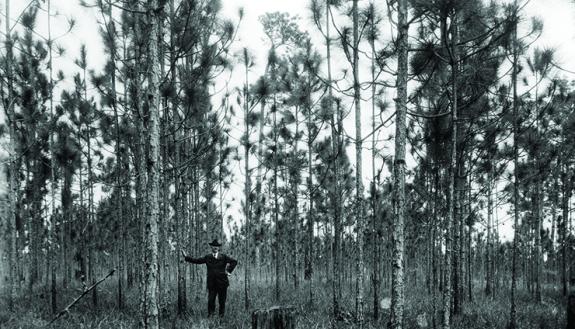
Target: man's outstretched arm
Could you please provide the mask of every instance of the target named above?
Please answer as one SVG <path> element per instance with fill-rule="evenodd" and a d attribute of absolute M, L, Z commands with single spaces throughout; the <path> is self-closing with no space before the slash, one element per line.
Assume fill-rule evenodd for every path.
<path fill-rule="evenodd" d="M 181 253 L 185 260 L 185 261 L 196 264 L 202 264 L 206 263 L 206 261 L 205 257 L 195 258 L 189 256 L 188 257 L 182 249 L 181 252 Z"/>

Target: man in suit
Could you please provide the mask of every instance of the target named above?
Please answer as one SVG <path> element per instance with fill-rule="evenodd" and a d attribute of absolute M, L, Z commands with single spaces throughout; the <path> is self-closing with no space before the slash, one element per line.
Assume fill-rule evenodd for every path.
<path fill-rule="evenodd" d="M 213 241 L 209 243 L 212 252 L 209 254 L 199 258 L 194 258 L 186 255 L 182 249 L 181 253 L 186 261 L 195 264 L 206 264 L 207 270 L 208 305 L 208 316 L 213 316 L 215 309 L 215 300 L 217 295 L 219 303 L 219 315 L 223 316 L 225 312 L 225 305 L 227 294 L 227 288 L 229 284 L 228 276 L 232 273 L 237 264 L 236 260 L 220 252 L 221 243 L 216 238 Z"/>

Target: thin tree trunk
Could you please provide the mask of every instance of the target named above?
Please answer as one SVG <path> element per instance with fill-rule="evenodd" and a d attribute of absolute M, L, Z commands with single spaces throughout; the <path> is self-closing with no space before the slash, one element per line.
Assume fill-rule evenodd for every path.
<path fill-rule="evenodd" d="M 536 175 L 536 180 L 535 193 L 536 197 L 535 202 L 535 207 L 536 211 L 535 218 L 535 269 L 534 273 L 535 279 L 535 299 L 537 303 L 542 303 L 541 287 L 542 265 L 543 258 L 541 240 L 541 236 L 543 217 L 543 184 L 541 162 L 539 149 L 537 149 L 535 157 Z M 540 125 L 538 99 L 538 84 L 535 85 L 535 112 L 537 116 L 535 129 L 539 140 L 542 138 L 539 126 Z M 535 77 L 537 79 L 537 73 Z"/>
<path fill-rule="evenodd" d="M 179 126 L 182 119 L 179 114 L 178 101 L 178 97 L 172 97 L 172 118 L 174 154 L 173 177 L 175 189 L 174 190 L 174 203 L 175 217 L 178 228 L 176 231 L 177 247 L 181 249 L 186 248 L 185 241 L 191 240 L 190 237 L 184 239 L 186 228 L 188 228 L 187 201 L 187 187 L 186 180 L 187 169 L 181 167 L 181 150 L 185 149 L 186 139 L 183 138 L 182 127 Z M 186 274 L 187 269 L 182 258 L 178 256 L 177 263 L 177 314 L 182 315 L 185 311 L 187 307 Z M 173 29 L 170 29 L 170 65 L 171 81 L 173 84 L 177 83 L 178 67 L 176 64 L 175 43 L 175 37 Z M 170 0 L 169 7 L 169 13 L 172 23 L 175 18 L 175 13 L 174 0 Z"/>
<path fill-rule="evenodd" d="M 274 207 L 274 220 L 275 230 L 274 247 L 275 269 L 275 302 L 279 302 L 280 298 L 280 261 L 281 263 L 280 240 L 281 234 L 279 226 L 279 205 L 278 182 L 278 159 L 277 155 L 279 146 L 278 141 L 277 114 L 276 91 L 277 93 L 275 67 L 272 70 L 272 77 L 274 85 L 273 98 L 273 129 L 274 147 L 275 151 L 273 157 L 273 185 Z"/>
<path fill-rule="evenodd" d="M 341 275 L 342 270 L 340 262 L 340 219 L 341 209 L 339 181 L 339 153 L 340 149 L 338 133 L 335 116 L 331 115 L 331 128 L 333 165 L 334 177 L 332 200 L 334 207 L 333 223 L 334 231 L 334 239 L 331 245 L 331 250 L 332 270 L 328 272 L 328 277 L 331 281 L 333 302 L 333 308 L 334 316 L 338 316 L 340 312 L 341 286 Z M 330 109 L 329 113 L 333 113 L 334 100 L 332 84 L 331 59 L 330 13 L 330 4 L 328 0 L 326 4 L 326 10 L 325 14 L 326 22 L 326 32 L 325 36 L 327 56 L 328 82 L 328 105 Z"/>
<path fill-rule="evenodd" d="M 6 0 L 5 4 L 6 48 L 6 58 L 5 62 L 8 87 L 7 94 L 8 92 L 7 103 L 7 118 L 9 126 L 9 159 L 10 159 L 8 176 L 9 180 L 9 190 L 8 197 L 9 205 L 7 222 L 8 238 L 8 261 L 9 265 L 8 284 L 8 307 L 10 311 L 14 311 L 15 285 L 17 274 L 16 264 L 18 263 L 18 257 L 16 241 L 17 240 L 16 229 L 16 208 L 18 192 L 18 182 L 17 178 L 18 172 L 17 164 L 18 150 L 16 132 L 16 126 L 14 106 L 15 99 L 13 95 L 13 81 L 12 64 L 13 58 L 11 33 L 10 28 L 10 0 Z"/>
<path fill-rule="evenodd" d="M 110 94 L 111 104 L 114 114 L 116 141 L 115 145 L 116 167 L 115 182 L 116 186 L 115 188 L 116 198 L 117 216 L 120 223 L 120 232 L 118 232 L 121 241 L 124 234 L 124 222 L 122 190 L 121 155 L 120 145 L 122 142 L 120 132 L 120 123 L 116 101 L 116 59 L 117 53 L 116 44 L 112 42 L 110 52 L 110 61 L 112 65 L 110 75 L 111 87 Z M 118 252 L 117 291 L 117 303 L 120 310 L 124 308 L 123 280 L 124 266 L 124 260 L 123 255 L 124 251 L 121 243 L 117 247 Z M 108 28 L 108 33 L 115 33 L 112 6 L 109 6 L 108 13 L 109 24 L 111 24 L 111 28 Z M 109 38 L 115 41 L 116 35 L 110 35 Z"/>
<path fill-rule="evenodd" d="M 510 320 L 508 328 L 513 329 L 517 328 L 516 312 L 517 268 L 517 259 L 519 238 L 519 194 L 518 167 L 519 163 L 518 158 L 519 149 L 518 145 L 519 139 L 519 129 L 517 83 L 517 68 L 518 64 L 517 37 L 517 25 L 515 28 L 513 40 L 512 69 L 512 74 L 513 104 L 513 156 L 514 170 L 513 193 L 514 223 L 514 230 L 512 256 L 510 308 Z M 517 10 L 516 3 L 515 4 L 515 10 Z"/>
<path fill-rule="evenodd" d="M 244 123 L 245 127 L 244 140 L 244 161 L 245 181 L 244 192 L 245 200 L 244 204 L 245 226 L 245 248 L 244 252 L 246 259 L 244 273 L 244 306 L 245 310 L 248 310 L 250 306 L 250 289 L 249 275 L 250 243 L 252 235 L 251 232 L 251 178 L 249 166 L 250 136 L 250 129 L 249 116 L 250 112 L 249 103 L 249 60 L 247 51 L 244 47 L 245 80 L 244 91 Z M 261 120 L 265 120 L 262 117 Z"/>
<path fill-rule="evenodd" d="M 356 177 L 355 181 L 356 185 L 356 211 L 355 211 L 357 230 L 358 262 L 357 285 L 358 285 L 357 298 L 358 309 L 357 311 L 359 326 L 363 329 L 364 321 L 363 309 L 364 307 L 364 274 L 365 270 L 364 251 L 364 220 L 365 216 L 364 199 L 364 190 L 362 172 L 362 144 L 361 121 L 361 99 L 359 75 L 359 45 L 358 0 L 354 0 L 352 8 L 353 24 L 353 81 L 355 114 L 355 122 L 356 138 L 355 142 L 356 154 Z"/>
<path fill-rule="evenodd" d="M 48 258 L 49 266 L 48 266 L 51 279 L 51 301 L 52 313 L 56 313 L 58 311 L 57 300 L 56 277 L 56 246 L 57 236 L 56 229 L 57 223 L 56 196 L 55 192 L 57 188 L 56 177 L 56 164 L 54 152 L 54 131 L 52 131 L 49 138 L 50 154 L 50 163 L 51 169 L 50 173 L 51 181 L 51 217 L 48 240 Z M 54 88 L 53 73 L 52 42 L 51 33 L 51 0 L 47 0 L 47 7 L 48 50 L 49 58 L 49 97 L 50 117 L 54 119 L 53 102 L 53 90 Z"/>
<path fill-rule="evenodd" d="M 340 100 L 336 100 L 335 123 L 335 136 L 334 171 L 336 175 L 335 189 L 338 195 L 334 199 L 338 201 L 335 205 L 334 228 L 334 245 L 333 243 L 334 252 L 335 290 L 336 288 L 337 305 L 338 315 L 341 309 L 341 304 L 343 292 L 343 288 L 342 284 L 345 282 L 346 278 L 345 274 L 346 268 L 342 258 L 344 248 L 344 244 L 342 243 L 343 231 L 343 227 L 342 223 L 344 211 L 343 205 L 344 201 L 344 197 L 342 193 L 342 188 L 339 179 L 341 172 L 340 165 L 342 162 L 340 159 L 343 155 L 345 151 L 343 145 L 343 112 Z"/>
<path fill-rule="evenodd" d="M 168 161 L 167 145 L 168 139 L 166 134 L 160 134 L 159 141 L 159 163 L 158 167 L 159 193 L 158 239 L 158 266 L 157 279 L 158 303 L 163 305 L 168 293 L 168 286 L 169 279 L 167 269 L 168 254 L 167 245 L 165 242 L 168 238 L 168 226 L 169 186 L 168 177 L 165 173 L 168 166 Z M 158 21 L 158 38 L 157 53 L 159 65 L 159 76 L 163 84 L 166 77 L 165 71 L 164 48 L 164 26 L 165 22 L 161 17 Z M 167 131 L 168 109 L 166 97 L 160 94 L 159 99 L 160 108 L 158 116 L 159 131 L 163 132 Z M 209 216 L 212 214 L 208 213 L 205 215 Z"/>
<path fill-rule="evenodd" d="M 85 153 L 82 151 L 80 156 L 79 180 L 79 184 L 80 218 L 80 222 L 83 223 L 85 229 L 87 224 L 83 222 L 87 220 L 87 215 L 84 204 L 84 193 L 83 168 L 83 164 L 82 155 Z M 80 239 L 80 244 L 78 253 L 80 257 L 80 265 L 81 277 L 80 277 L 83 287 L 86 287 L 87 271 L 87 260 L 86 243 L 85 239 Z M 82 126 L 80 123 L 78 134 L 78 140 L 81 141 L 80 137 L 82 133 Z M 82 149 L 83 151 L 83 146 L 80 144 Z"/>
<path fill-rule="evenodd" d="M 86 123 L 86 139 L 88 148 L 86 157 L 87 159 L 87 166 L 88 176 L 87 180 L 88 190 L 88 210 L 87 237 L 88 243 L 92 244 L 95 233 L 95 226 L 93 214 L 94 214 L 93 205 L 94 199 L 92 163 L 92 156 L 91 133 L 92 125 L 91 125 L 93 113 L 89 112 L 88 115 L 88 119 Z M 86 281 L 92 284 L 96 282 L 94 271 L 94 257 L 93 246 L 88 246 L 88 261 L 85 263 L 87 267 L 87 272 L 83 272 L 86 277 Z M 86 66 L 83 67 L 84 95 L 84 101 L 88 103 L 87 89 Z M 96 286 L 92 291 L 92 302 L 94 307 L 97 307 L 98 303 L 97 290 Z"/>
<path fill-rule="evenodd" d="M 142 307 L 144 304 L 144 265 L 146 261 L 146 256 L 145 249 L 140 247 L 146 244 L 145 227 L 146 220 L 148 216 L 148 209 L 146 206 L 147 192 L 146 187 L 148 179 L 148 174 L 146 170 L 146 140 L 144 122 L 147 113 L 144 104 L 145 100 L 142 90 L 142 71 L 139 66 L 140 62 L 144 60 L 143 55 L 146 53 L 140 49 L 140 44 L 144 44 L 143 39 L 143 25 L 140 20 L 140 15 L 134 15 L 133 27 L 134 31 L 133 43 L 135 60 L 132 64 L 132 77 L 131 82 L 134 96 L 132 98 L 132 108 L 134 113 L 136 130 L 141 133 L 136 137 L 134 153 L 134 162 L 136 173 L 135 193 L 136 195 L 136 221 L 139 225 L 138 229 L 139 233 L 135 248 L 140 261 L 136 263 L 141 303 Z M 130 3 L 130 10 L 139 11 L 142 7 L 137 3 Z"/>
<path fill-rule="evenodd" d="M 454 242 L 453 255 L 454 263 L 453 274 L 454 280 L 453 293 L 453 314 L 461 314 L 461 304 L 465 297 L 464 291 L 465 281 L 464 269 L 465 259 L 464 255 L 465 247 L 465 234 L 464 221 L 466 218 L 466 207 L 463 206 L 465 199 L 466 172 L 465 165 L 465 151 L 458 144 L 456 152 L 457 156 L 456 161 L 455 189 L 454 229 Z M 462 135 L 463 125 L 458 122 L 456 136 Z"/>
<path fill-rule="evenodd" d="M 92 128 L 91 123 L 92 113 L 90 113 L 87 125 L 87 142 L 88 150 L 87 154 L 88 176 L 88 227 L 89 225 L 88 234 L 88 240 L 91 245 L 94 241 L 95 232 L 94 211 L 93 207 L 94 205 L 93 174 L 92 167 L 92 156 L 91 133 Z M 89 262 L 88 271 L 88 280 L 93 285 L 96 281 L 94 270 L 94 255 L 93 246 L 88 246 L 88 253 Z M 92 298 L 93 306 L 97 307 L 98 303 L 97 292 L 97 288 L 92 289 Z M 86 69 L 83 70 L 84 81 L 86 81 Z M 87 96 L 85 90 L 85 99 L 87 102 Z"/>
<path fill-rule="evenodd" d="M 406 123 L 407 101 L 408 57 L 408 0 L 398 0 L 398 34 L 397 38 L 398 56 L 397 87 L 395 149 L 393 181 L 393 213 L 394 219 L 392 225 L 392 240 L 393 246 L 391 302 L 390 321 L 390 328 L 395 329 L 403 329 L 404 291 L 404 242 L 405 204 L 405 159 L 406 137 L 407 132 Z"/>
<path fill-rule="evenodd" d="M 293 260 L 292 272 L 294 287 L 297 290 L 299 286 L 298 276 L 300 267 L 299 257 L 299 233 L 301 228 L 300 224 L 299 207 L 298 189 L 300 181 L 299 177 L 300 173 L 299 166 L 299 150 L 298 146 L 299 138 L 299 108 L 295 107 L 295 125 L 296 123 L 294 139 L 293 159 L 292 166 L 298 166 L 296 170 L 291 169 L 292 183 L 291 190 L 294 204 L 291 210 L 292 214 L 292 240 L 292 262 Z"/>
<path fill-rule="evenodd" d="M 561 247 L 561 270 L 562 292 L 563 296 L 567 296 L 569 289 L 569 285 L 567 273 L 568 271 L 568 246 L 567 248 L 569 229 L 569 201 L 571 197 L 571 188 L 569 174 L 569 168 L 568 161 L 563 150 L 561 153 L 562 160 L 562 195 L 563 193 L 562 200 Z M 565 143 L 565 138 L 563 138 L 563 143 Z"/>
<path fill-rule="evenodd" d="M 473 278 L 471 270 L 473 256 L 472 249 L 472 242 L 473 224 L 471 220 L 467 218 L 468 223 L 468 227 L 467 234 L 468 232 L 467 241 L 467 274 L 467 287 L 469 299 L 469 302 L 473 302 Z M 471 216 L 471 210 L 472 212 L 471 205 L 472 200 L 471 189 L 471 176 L 467 183 L 467 191 L 468 189 L 467 198 L 467 206 L 466 204 L 467 212 L 467 217 Z"/>
<path fill-rule="evenodd" d="M 148 193 L 147 200 L 148 212 L 146 218 L 145 236 L 146 240 L 144 247 L 146 256 L 144 266 L 144 280 L 145 280 L 143 297 L 144 301 L 141 327 L 148 329 L 159 329 L 158 316 L 157 284 L 158 274 L 158 228 L 159 206 L 159 157 L 160 145 L 159 116 L 161 108 L 160 99 L 160 65 L 158 51 L 160 16 L 162 9 L 158 4 L 158 0 L 149 0 L 147 5 L 149 32 L 147 57 L 148 75 L 148 86 L 147 97 L 149 112 L 147 129 L 148 133 L 148 143 L 147 168 L 148 178 L 147 189 Z"/>
<path fill-rule="evenodd" d="M 486 254 L 486 277 L 485 294 L 492 297 L 493 295 L 494 264 L 493 247 L 493 186 L 494 175 L 493 174 L 493 160 L 490 153 L 488 161 L 487 193 L 487 221 Z"/>
<path fill-rule="evenodd" d="M 374 34 L 370 39 L 371 53 L 371 87 L 372 123 L 371 127 L 372 141 L 371 145 L 372 149 L 371 155 L 372 165 L 372 180 L 371 187 L 372 209 L 372 228 L 373 240 L 372 239 L 373 250 L 373 313 L 374 320 L 379 320 L 379 298 L 380 278 L 379 271 L 381 254 L 380 253 L 380 244 L 377 240 L 379 236 L 377 221 L 377 215 L 379 199 L 378 188 L 375 165 L 376 153 L 376 123 L 375 105 L 376 89 L 375 64 L 376 53 L 375 51 L 375 32 L 373 32 Z M 375 17 L 372 17 L 370 21 L 372 31 L 375 31 Z M 375 10 L 373 14 L 375 16 Z"/>
<path fill-rule="evenodd" d="M 433 300 L 433 311 L 432 320 L 433 328 L 437 328 L 437 301 L 438 293 L 441 288 L 441 269 L 439 268 L 441 263 L 439 260 L 440 258 L 437 246 L 441 246 L 441 234 L 438 234 L 438 225 L 433 225 L 432 242 L 433 248 L 432 252 L 433 254 L 432 265 L 433 269 L 432 278 L 433 282 L 432 286 Z M 438 207 L 439 209 L 439 175 L 440 175 L 438 166 L 434 161 L 433 168 L 433 206 L 433 219 L 437 220 L 439 217 Z"/>
<path fill-rule="evenodd" d="M 456 43 L 457 37 L 453 36 L 450 44 L 448 44 L 446 30 L 443 34 L 444 41 L 444 45 L 451 47 L 451 54 L 450 63 L 452 71 L 451 82 L 452 123 L 451 149 L 451 153 L 449 165 L 449 181 L 447 197 L 448 208 L 446 221 L 445 244 L 445 263 L 444 268 L 445 274 L 443 296 L 443 329 L 449 329 L 451 324 L 451 317 L 453 290 L 451 277 L 453 268 L 453 257 L 455 253 L 454 242 L 452 237 L 454 230 L 458 229 L 454 224 L 456 206 L 455 193 L 455 173 L 457 169 L 456 165 L 457 143 L 457 114 L 457 84 L 458 58 L 456 52 Z M 456 14 L 453 14 L 451 25 L 452 32 L 457 33 Z M 444 26 L 443 30 L 447 29 Z"/>
<path fill-rule="evenodd" d="M 461 285 L 462 281 L 461 272 L 461 258 L 462 242 L 463 238 L 461 233 L 462 210 L 460 206 L 462 198 L 461 196 L 461 192 L 463 188 L 461 181 L 461 173 L 463 165 L 456 155 L 454 179 L 454 191 L 453 200 L 454 204 L 453 215 L 453 225 L 452 260 L 452 274 L 451 272 L 453 288 L 452 289 L 452 314 L 460 314 L 461 310 Z M 454 134 L 457 135 L 459 132 L 458 127 L 453 128 L 458 131 Z M 455 149 L 456 154 L 459 153 Z M 455 140 L 455 145 L 458 143 Z"/>
<path fill-rule="evenodd" d="M 307 110 L 307 127 L 308 141 L 307 139 L 308 173 L 307 184 L 309 203 L 306 227 L 306 235 L 304 267 L 304 279 L 308 281 L 309 289 L 309 302 L 311 306 L 314 300 L 313 287 L 313 279 L 314 269 L 313 265 L 314 245 L 313 241 L 314 239 L 314 198 L 313 175 L 313 167 L 312 154 L 313 150 L 312 125 L 312 112 L 309 100 L 310 96 L 308 93 Z M 311 90 L 310 85 L 310 79 L 308 76 L 308 90 Z"/>
<path fill-rule="evenodd" d="M 560 161 L 558 160 L 556 164 L 556 168 L 559 168 L 559 172 L 555 169 L 553 173 L 554 178 L 552 183 L 553 185 L 551 195 L 552 195 L 551 206 L 551 214 L 552 218 L 551 229 L 551 240 L 550 263 L 550 268 L 554 270 L 557 268 L 557 251 L 556 247 L 557 235 L 558 220 L 557 215 L 557 207 L 559 204 L 559 185 L 558 180 L 560 175 Z M 551 275 L 548 277 L 553 284 L 554 289 L 556 289 L 556 279 Z"/>

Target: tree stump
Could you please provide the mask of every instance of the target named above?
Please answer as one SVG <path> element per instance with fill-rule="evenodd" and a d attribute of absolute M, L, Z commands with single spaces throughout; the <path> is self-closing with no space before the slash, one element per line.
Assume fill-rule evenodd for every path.
<path fill-rule="evenodd" d="M 570 294 L 568 298 L 567 309 L 567 324 L 566 328 L 569 329 L 575 329 L 575 294 Z"/>
<path fill-rule="evenodd" d="M 285 307 L 275 306 L 268 309 L 264 309 L 256 310 L 252 313 L 252 329 L 295 329 L 295 309 L 292 307 Z"/>

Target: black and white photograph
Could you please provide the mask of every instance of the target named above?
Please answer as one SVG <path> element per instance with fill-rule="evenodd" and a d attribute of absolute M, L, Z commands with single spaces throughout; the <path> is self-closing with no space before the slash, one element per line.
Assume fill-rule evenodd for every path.
<path fill-rule="evenodd" d="M 575 329 L 575 0 L 0 0 L 0 329 Z"/>

